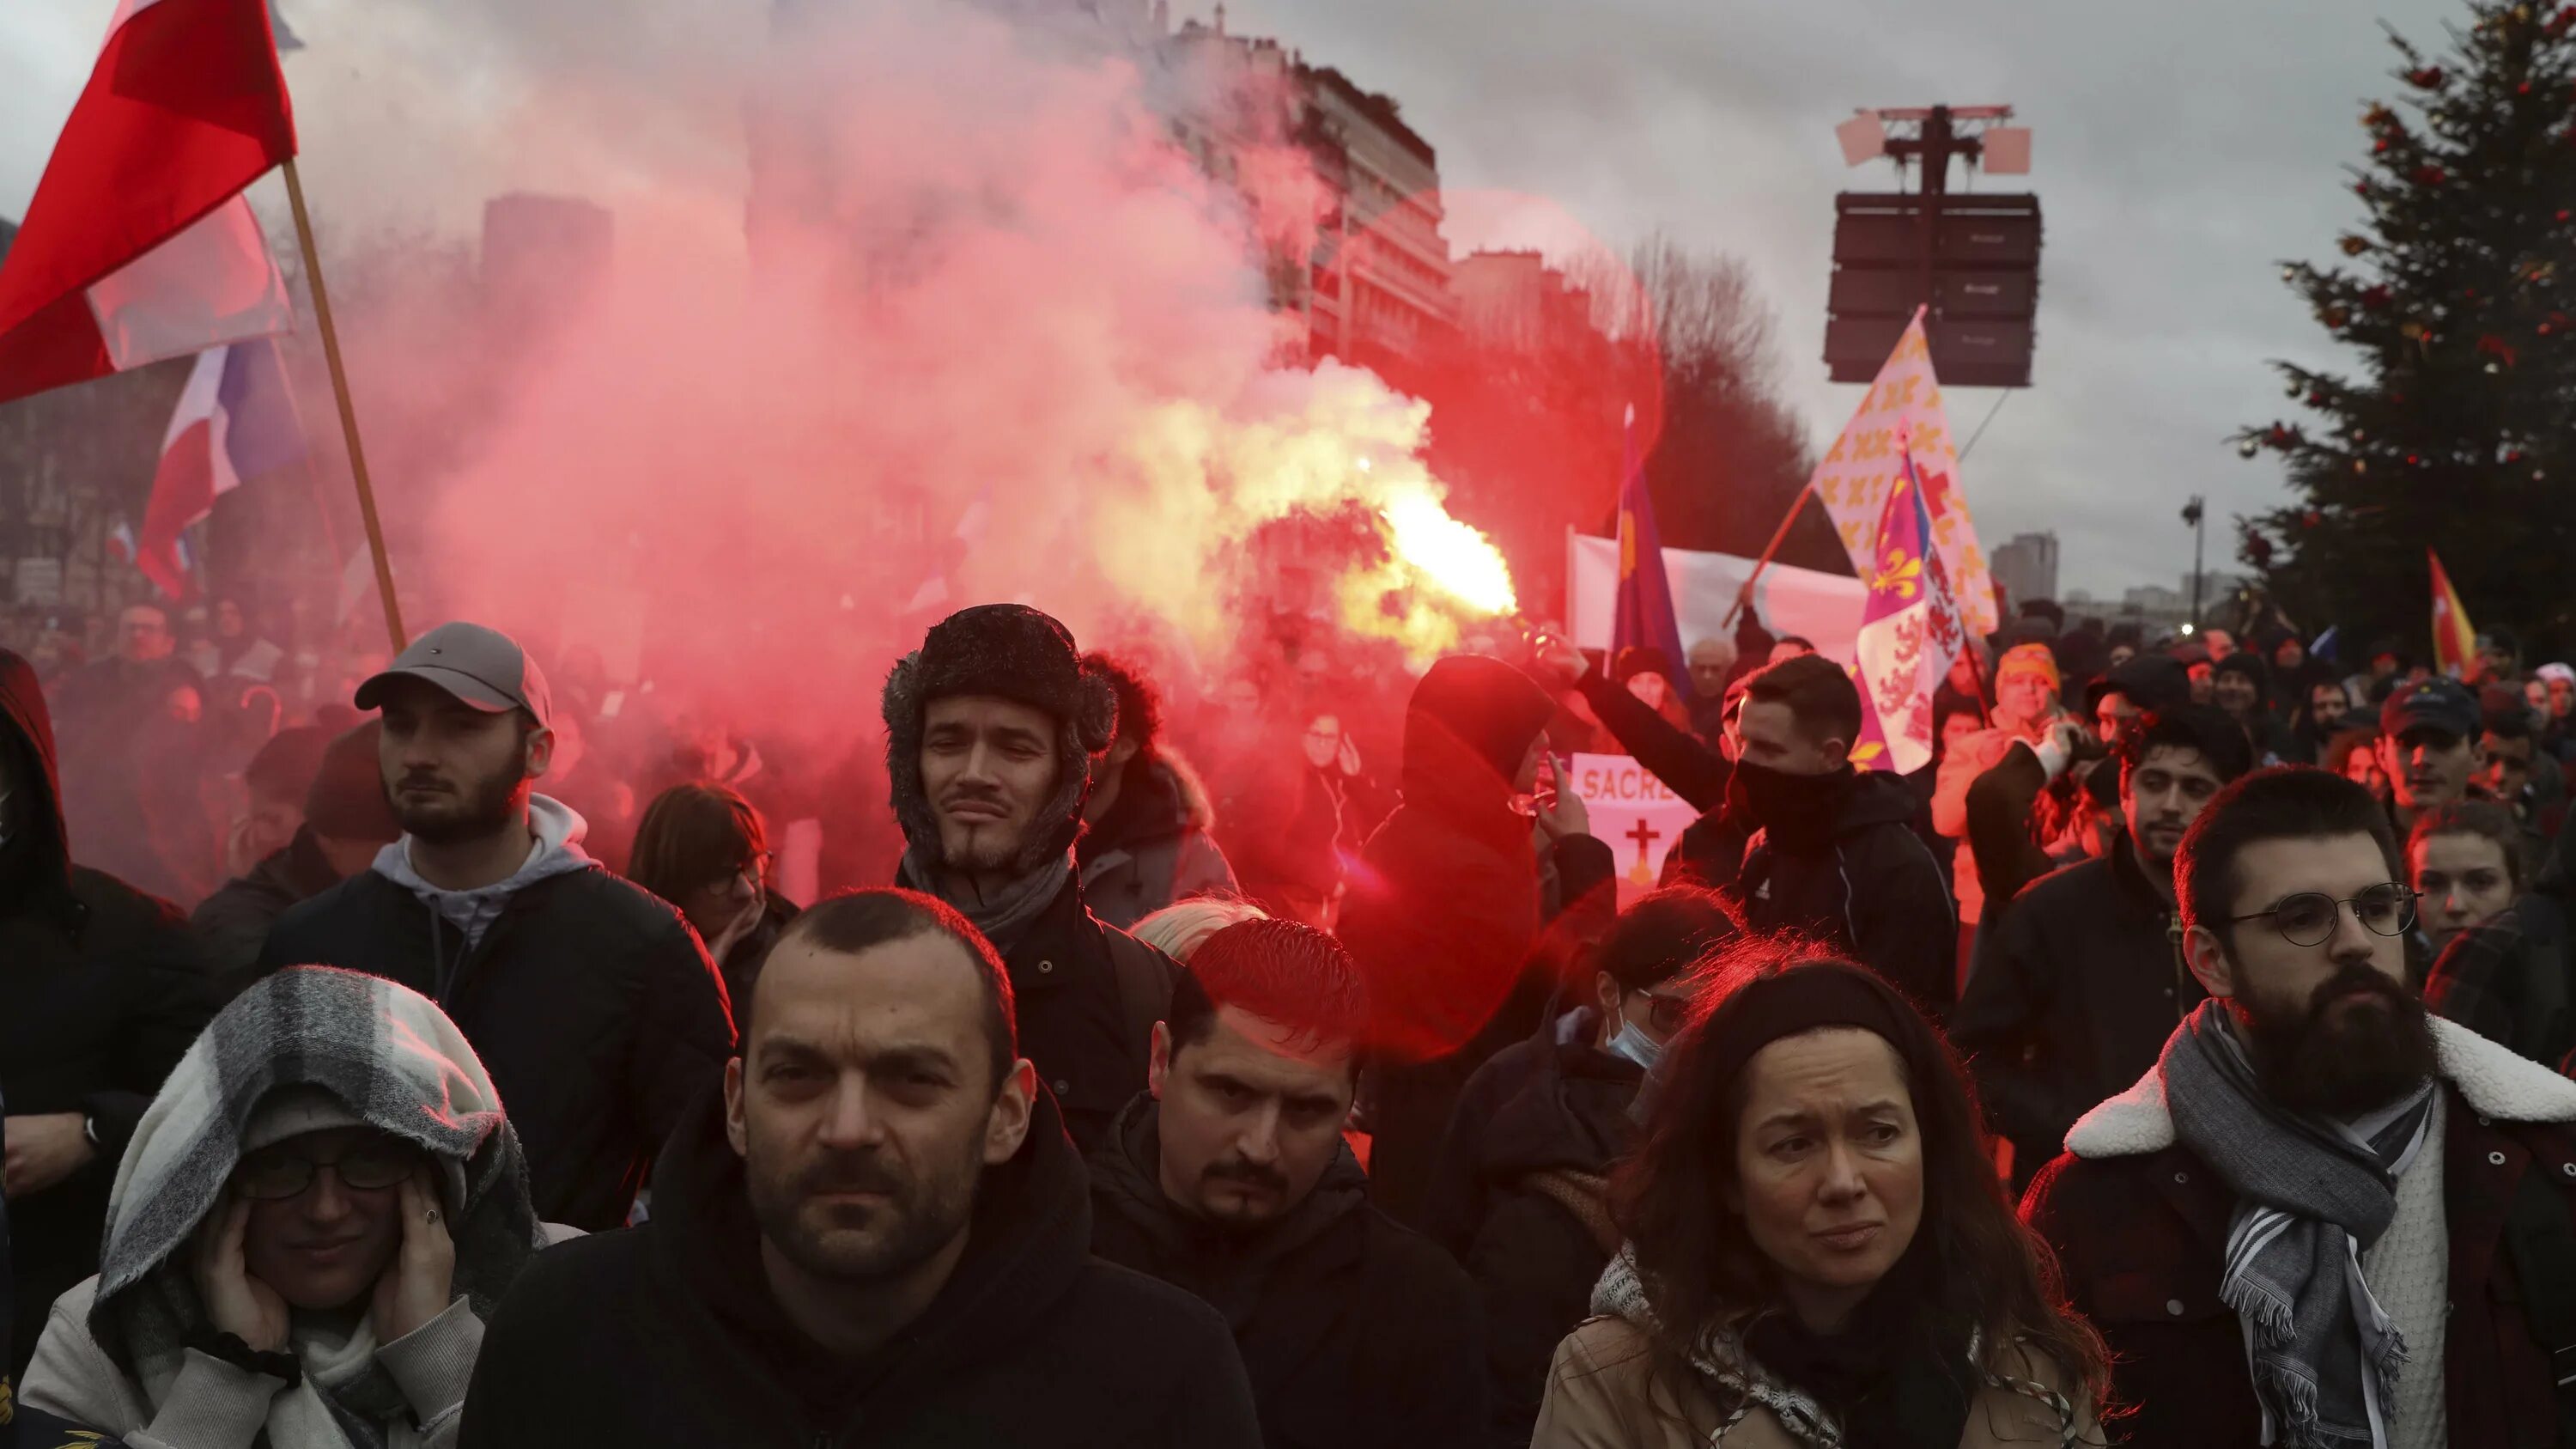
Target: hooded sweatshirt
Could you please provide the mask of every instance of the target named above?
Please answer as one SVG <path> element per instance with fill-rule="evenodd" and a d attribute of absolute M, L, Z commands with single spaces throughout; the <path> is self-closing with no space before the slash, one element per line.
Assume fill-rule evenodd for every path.
<path fill-rule="evenodd" d="M 961 1258 L 929 1306 L 877 1352 L 851 1361 L 807 1338 L 775 1303 L 762 1266 L 760 1230 L 748 1201 L 745 1162 L 727 1140 L 722 1095 L 711 1091 L 692 1108 L 655 1169 L 653 1218 L 634 1230 L 571 1242 L 540 1257 L 491 1325 L 464 1416 L 466 1449 L 584 1445 L 833 1449 L 884 1446 L 1054 1445 L 1069 1449 L 1251 1449 L 1260 1442 L 1242 1367 L 1215 1312 L 1175 1289 L 1088 1257 L 1092 1219 L 1085 1175 L 1051 1099 L 1043 1093 L 1015 1156 L 982 1172 Z"/>
<path fill-rule="evenodd" d="M 30 1404 L 123 1434 L 140 1449 L 247 1449 L 262 1435 L 270 1449 L 400 1449 L 451 1444 L 485 1318 L 545 1237 L 527 1199 L 525 1165 L 490 1079 L 454 1024 L 424 997 L 380 978 L 326 968 L 299 968 L 262 980 L 224 1010 L 183 1059 L 137 1129 L 118 1168 L 102 1272 L 56 1302 L 23 1389 Z M 244 1151 L 307 1132 L 348 1125 L 367 1125 L 417 1146 L 432 1163 L 452 1255 L 454 1300 L 444 1312 L 390 1342 L 380 1340 L 365 1300 L 336 1315 L 294 1310 L 288 1346 L 302 1373 L 295 1385 L 193 1347 L 214 1329 L 188 1256 L 196 1229 L 217 1207 Z"/>
<path fill-rule="evenodd" d="M 443 889 L 422 878 L 412 864 L 410 836 L 382 847 L 371 868 L 419 897 L 435 914 L 462 934 L 468 951 L 480 946 L 483 934 L 517 892 L 542 879 L 591 868 L 594 862 L 580 847 L 588 826 L 576 812 L 547 796 L 531 794 L 527 819 L 534 839 L 528 857 L 512 875 L 498 883 L 462 890 Z"/>
<path fill-rule="evenodd" d="M 1091 1160 L 1094 1254 L 1188 1290 L 1222 1314 L 1249 1373 L 1266 1449 L 1405 1449 L 1469 1444 L 1482 1430 L 1482 1336 L 1472 1288 L 1462 1271 L 1440 1249 L 1367 1204 L 1367 1176 L 1345 1142 L 1306 1197 L 1272 1221 L 1244 1229 L 1202 1220 L 1175 1203 L 1161 1186 L 1160 1103 L 1142 1094 L 1127 1106 Z"/>
<path fill-rule="evenodd" d="M 1343 910 L 1341 936 L 1366 973 L 1377 1035 L 1389 1058 L 1371 1085 L 1372 1191 L 1375 1202 L 1399 1220 L 1417 1225 L 1433 1155 L 1465 1078 L 1492 1053 L 1534 1031 L 1551 984 L 1530 971 L 1546 914 L 1531 820 L 1512 808 L 1517 770 L 1553 712 L 1549 697 L 1526 675 L 1499 660 L 1469 656 L 1440 660 L 1419 682 L 1408 708 L 1403 746 L 1402 803 L 1366 846 Z M 1568 836 L 1549 848 L 1561 907 L 1601 899 L 1616 870 L 1608 846 L 1588 836 Z"/>

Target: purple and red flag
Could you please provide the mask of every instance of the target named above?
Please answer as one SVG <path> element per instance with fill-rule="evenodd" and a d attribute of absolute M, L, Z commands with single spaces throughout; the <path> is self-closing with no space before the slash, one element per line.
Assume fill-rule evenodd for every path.
<path fill-rule="evenodd" d="M 1852 761 L 1858 768 L 1910 773 L 1930 763 L 1933 747 L 1933 698 L 1963 646 L 1962 624 L 1934 536 L 1931 509 L 1904 435 L 1899 433 L 1897 474 L 1880 511 L 1874 548 L 1860 574 L 1868 592 L 1856 645 L 1856 681 L 1864 707 L 1861 736 L 1852 749 Z"/>

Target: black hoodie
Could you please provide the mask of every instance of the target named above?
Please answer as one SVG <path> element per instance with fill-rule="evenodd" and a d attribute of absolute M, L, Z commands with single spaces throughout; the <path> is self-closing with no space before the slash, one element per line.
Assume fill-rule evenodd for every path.
<path fill-rule="evenodd" d="M 96 1271 L 108 1194 L 122 1152 L 146 1105 L 216 1008 L 213 984 L 177 910 L 106 875 L 72 864 L 49 716 L 33 669 L 16 654 L 0 650 L 0 754 L 6 754 L 5 841 L 0 841 L 0 1097 L 11 1115 L 85 1114 L 97 1145 L 90 1161 L 63 1181 L 15 1201 L 10 1249 L 16 1271 L 12 1369 L 23 1369 L 55 1298 Z"/>
<path fill-rule="evenodd" d="M 464 1412 L 459 1449 L 673 1446 L 677 1449 L 856 1449 L 860 1446 L 1132 1446 L 1136 1449 L 1258 1449 L 1251 1394 L 1224 1323 L 1206 1305 L 1171 1287 L 1088 1257 L 1091 1221 L 1087 1179 L 1051 1099 L 1042 1092 L 1022 1150 L 983 1176 L 964 1254 L 937 1298 L 895 1340 L 860 1362 L 836 1359 L 794 1327 L 766 1289 L 742 1162 L 726 1140 L 721 1092 L 708 1092 L 683 1119 L 654 1171 L 652 1217 L 644 1226 L 568 1242 L 542 1253 L 521 1276 L 487 1331 Z"/>
<path fill-rule="evenodd" d="M 1371 1083 L 1372 1197 L 1397 1220 L 1417 1224 L 1434 1152 L 1465 1078 L 1494 1052 L 1534 1030 L 1550 984 L 1524 981 L 1546 915 L 1531 821 L 1511 809 L 1516 770 L 1552 714 L 1552 701 L 1528 676 L 1500 661 L 1472 656 L 1441 660 L 1420 681 L 1408 707 L 1403 746 L 1402 803 L 1365 846 L 1341 919 L 1340 934 L 1366 974 L 1380 1042 L 1391 1059 Z M 1606 844 L 1577 834 L 1552 845 L 1559 907 L 1606 899 L 1616 868 Z"/>
<path fill-rule="evenodd" d="M 1636 1063 L 1595 1046 L 1600 1012 L 1585 1006 L 1498 1054 L 1471 1078 L 1445 1140 L 1431 1202 L 1433 1236 L 1457 1255 L 1477 1287 L 1485 1326 L 1489 1443 L 1527 1445 L 1544 1395 L 1548 1367 L 1561 1340 L 1588 1316 L 1592 1291 L 1612 1255 L 1616 1233 L 1607 1221 L 1607 1178 L 1637 1135 L 1629 1113 L 1645 1073 Z"/>
<path fill-rule="evenodd" d="M 1251 1380 L 1265 1449 L 1445 1449 L 1477 1442 L 1482 1430 L 1482 1338 L 1472 1285 L 1447 1253 L 1366 1203 L 1366 1176 L 1346 1143 L 1308 1196 L 1274 1222 L 1241 1232 L 1196 1220 L 1173 1203 L 1160 1186 L 1159 1103 L 1142 1094 L 1123 1112 L 1091 1160 L 1095 1204 L 1094 1249 L 1102 1257 L 1187 1289 L 1219 1310 L 1231 1328 Z"/>

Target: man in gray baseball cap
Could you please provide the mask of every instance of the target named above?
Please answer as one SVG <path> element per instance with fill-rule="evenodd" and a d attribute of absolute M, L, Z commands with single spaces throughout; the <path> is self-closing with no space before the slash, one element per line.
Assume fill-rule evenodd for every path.
<path fill-rule="evenodd" d="M 380 708 L 398 680 L 411 677 L 436 686 L 461 702 L 491 714 L 523 709 L 539 729 L 551 724 L 550 696 L 543 674 L 513 639 L 497 630 L 467 622 L 454 622 L 439 626 L 412 643 L 388 668 L 360 684 L 353 702 L 362 710 Z"/>
<path fill-rule="evenodd" d="M 287 912 L 267 938 L 259 969 L 319 963 L 375 972 L 432 996 L 460 1024 L 509 1102 L 528 1155 L 536 1204 L 542 1218 L 597 1231 L 622 1226 L 653 1152 L 693 1095 L 719 1074 L 735 1040 L 728 1001 L 701 943 L 673 908 L 603 869 L 580 848 L 587 826 L 576 812 L 535 789 L 553 758 L 550 697 L 541 670 L 506 633 L 461 621 L 429 631 L 355 691 L 356 706 L 382 712 L 378 760 L 383 785 L 403 834 L 364 871 Z"/>

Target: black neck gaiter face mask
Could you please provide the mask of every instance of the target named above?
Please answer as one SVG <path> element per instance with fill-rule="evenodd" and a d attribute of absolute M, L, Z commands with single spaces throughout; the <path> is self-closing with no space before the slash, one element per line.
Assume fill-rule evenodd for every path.
<path fill-rule="evenodd" d="M 1792 843 L 1829 840 L 1855 772 L 1847 765 L 1822 775 L 1793 774 L 1750 762 L 1737 762 L 1734 776 L 1743 788 L 1745 801 L 1754 817 L 1774 839 Z"/>

